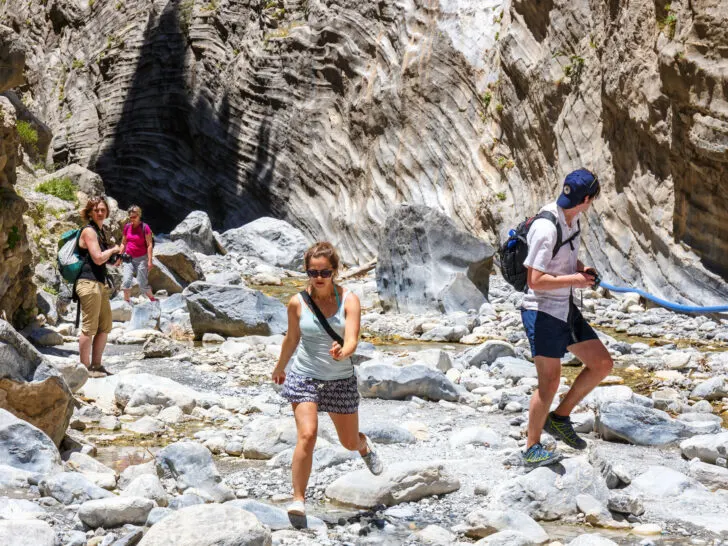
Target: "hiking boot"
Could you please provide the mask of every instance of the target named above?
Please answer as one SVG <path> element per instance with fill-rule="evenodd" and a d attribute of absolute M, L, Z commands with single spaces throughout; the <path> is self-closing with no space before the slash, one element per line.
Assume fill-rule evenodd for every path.
<path fill-rule="evenodd" d="M 544 427 L 544 430 L 557 439 L 562 441 L 568 446 L 578 450 L 584 450 L 587 446 L 587 442 L 578 436 L 572 425 L 569 417 L 561 417 L 551 412 L 547 417 Z"/>
<path fill-rule="evenodd" d="M 547 451 L 541 443 L 536 443 L 529 448 L 523 455 L 524 465 L 528 468 L 535 468 L 555 464 L 563 459 L 563 455 L 559 453 Z"/>
<path fill-rule="evenodd" d="M 382 461 L 374 450 L 371 442 L 369 438 L 365 436 L 366 444 L 368 449 L 368 453 L 366 455 L 362 455 L 362 458 L 367 466 L 371 473 L 375 475 L 379 475 L 383 472 L 384 468 Z"/>

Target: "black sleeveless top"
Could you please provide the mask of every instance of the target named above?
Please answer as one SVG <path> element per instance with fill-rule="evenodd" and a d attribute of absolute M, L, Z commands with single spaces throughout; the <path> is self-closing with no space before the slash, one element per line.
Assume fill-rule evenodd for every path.
<path fill-rule="evenodd" d="M 84 279 L 106 283 L 106 263 L 99 265 L 95 264 L 89 253 L 88 249 L 83 248 L 78 245 L 78 254 L 85 261 L 78 279 Z M 85 229 L 89 227 L 93 228 L 97 235 L 99 244 L 102 252 L 108 249 L 108 244 L 102 230 L 99 230 L 95 223 L 91 222 L 83 228 Z"/>

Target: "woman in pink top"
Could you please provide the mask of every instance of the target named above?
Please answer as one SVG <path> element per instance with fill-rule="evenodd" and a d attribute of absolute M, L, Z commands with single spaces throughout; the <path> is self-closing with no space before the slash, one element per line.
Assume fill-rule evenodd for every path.
<path fill-rule="evenodd" d="M 141 291 L 152 301 L 156 301 L 148 284 L 148 272 L 153 268 L 153 242 L 151 230 L 147 224 L 141 221 L 141 208 L 133 204 L 128 210 L 129 222 L 124 225 L 122 244 L 127 254 L 132 258 L 123 264 L 123 277 L 122 286 L 125 301 L 130 303 L 130 290 L 133 284 L 134 277 L 136 277 Z"/>

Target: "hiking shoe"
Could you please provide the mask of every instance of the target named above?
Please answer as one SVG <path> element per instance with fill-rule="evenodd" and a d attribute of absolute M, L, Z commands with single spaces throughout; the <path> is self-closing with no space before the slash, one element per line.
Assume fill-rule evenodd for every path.
<path fill-rule="evenodd" d="M 374 450 L 371 442 L 369 438 L 365 436 L 368 452 L 366 455 L 362 455 L 362 458 L 367 466 L 371 473 L 375 475 L 379 475 L 383 472 L 384 468 L 382 461 Z"/>
<path fill-rule="evenodd" d="M 570 447 L 581 451 L 587 447 L 587 442 L 578 436 L 572 425 L 569 417 L 564 418 L 556 417 L 552 411 L 547 418 L 543 429 L 555 438 L 560 440 Z"/>
<path fill-rule="evenodd" d="M 288 505 L 287 512 L 289 515 L 296 516 L 305 516 L 305 503 L 302 501 L 293 501 Z"/>
<path fill-rule="evenodd" d="M 559 453 L 547 451 L 541 443 L 536 443 L 529 448 L 523 455 L 524 465 L 529 468 L 535 468 L 555 464 L 563 459 L 563 455 Z"/>
<path fill-rule="evenodd" d="M 93 366 L 88 369 L 89 377 L 94 378 L 100 378 L 108 376 L 113 375 L 111 372 L 101 365 L 97 366 Z"/>

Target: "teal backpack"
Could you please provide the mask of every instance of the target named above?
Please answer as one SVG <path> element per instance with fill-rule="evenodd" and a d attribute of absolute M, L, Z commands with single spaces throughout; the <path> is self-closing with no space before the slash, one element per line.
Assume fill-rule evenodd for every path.
<path fill-rule="evenodd" d="M 81 273 L 85 260 L 79 256 L 78 252 L 79 248 L 78 242 L 83 228 L 78 229 L 69 230 L 62 234 L 58 244 L 59 248 L 57 256 L 57 261 L 58 269 L 61 275 L 67 282 L 75 284 Z"/>

